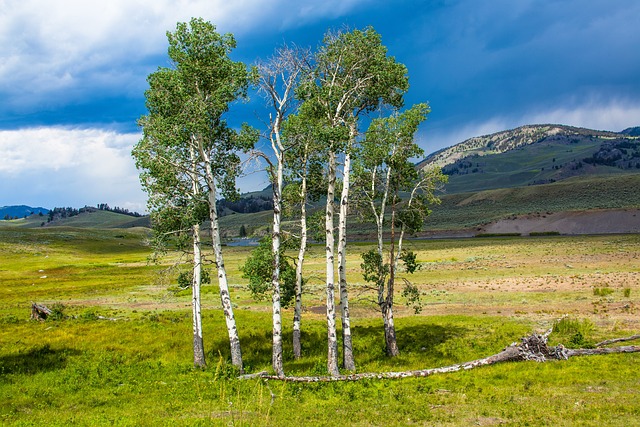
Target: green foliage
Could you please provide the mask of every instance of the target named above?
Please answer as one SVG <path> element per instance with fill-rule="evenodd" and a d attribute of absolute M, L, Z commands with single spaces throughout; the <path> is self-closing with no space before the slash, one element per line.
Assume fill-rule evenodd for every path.
<path fill-rule="evenodd" d="M 383 286 L 386 279 L 389 273 L 389 265 L 383 262 L 382 256 L 380 254 L 375 248 L 362 253 L 361 257 L 363 261 L 360 266 L 361 266 L 362 274 L 365 281 L 373 283 L 379 286 Z"/>
<path fill-rule="evenodd" d="M 272 250 L 272 240 L 271 236 L 266 236 L 260 240 L 258 247 L 253 249 L 240 269 L 244 278 L 249 279 L 249 283 L 248 287 L 253 298 L 257 300 L 262 300 L 269 296 L 272 288 L 274 268 L 274 256 Z M 290 239 L 286 239 L 281 242 L 280 253 L 280 299 L 282 307 L 289 307 L 295 296 L 296 274 L 295 267 L 286 256 L 286 249 L 290 249 L 294 248 L 294 242 Z"/>
<path fill-rule="evenodd" d="M 177 279 L 177 283 L 180 288 L 184 289 L 192 287 L 193 281 L 193 269 L 187 269 L 189 270 L 184 270 L 179 273 Z M 202 267 L 201 272 L 201 284 L 211 284 L 210 270 Z"/>
<path fill-rule="evenodd" d="M 543 232 L 530 232 L 529 235 L 533 237 L 538 236 L 555 236 L 560 235 L 560 233 L 556 231 L 545 231 Z"/>
<path fill-rule="evenodd" d="M 51 314 L 46 318 L 48 319 L 56 321 L 65 319 L 67 317 L 65 314 L 65 308 L 66 308 L 64 304 L 57 302 L 50 307 L 51 311 Z"/>
<path fill-rule="evenodd" d="M 408 273 L 413 273 L 422 266 L 417 262 L 417 254 L 410 250 L 404 249 L 399 258 L 404 262 L 405 268 Z"/>
<path fill-rule="evenodd" d="M 583 336 L 588 336 L 595 330 L 595 326 L 592 321 L 588 319 L 584 319 L 580 320 L 574 318 L 568 317 L 564 317 L 559 320 L 555 321 L 553 325 L 553 333 L 561 335 L 581 334 Z"/>
<path fill-rule="evenodd" d="M 412 307 L 415 315 L 421 313 L 423 306 L 421 299 L 421 295 L 420 290 L 416 285 L 405 279 L 405 283 L 403 288 L 402 295 L 407 301 L 408 305 Z"/>
<path fill-rule="evenodd" d="M 624 288 L 623 290 L 623 294 L 625 298 L 629 298 L 631 294 L 631 289 L 629 288 Z"/>

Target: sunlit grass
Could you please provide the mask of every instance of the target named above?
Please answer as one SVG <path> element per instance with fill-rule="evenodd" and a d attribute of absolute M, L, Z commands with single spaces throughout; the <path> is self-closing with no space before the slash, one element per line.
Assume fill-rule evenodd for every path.
<path fill-rule="evenodd" d="M 143 230 L 0 229 L 0 400 L 0 424 L 97 425 L 360 425 L 631 425 L 640 419 L 640 403 L 637 398 L 640 357 L 636 354 L 576 358 L 561 362 L 507 364 L 427 378 L 390 381 L 368 380 L 356 383 L 295 384 L 258 380 L 240 381 L 228 363 L 229 349 L 216 286 L 206 286 L 203 293 L 205 346 L 208 365 L 206 371 L 192 368 L 190 291 L 176 291 L 175 280 L 158 274 L 171 260 L 158 267 L 146 263 L 150 250 Z M 404 276 L 419 285 L 424 301 L 423 313 L 415 317 L 398 297 L 396 326 L 401 356 L 392 360 L 385 356 L 381 320 L 361 282 L 359 253 L 368 249 L 367 244 L 352 244 L 348 262 L 352 301 L 354 346 L 358 372 L 400 371 L 442 366 L 488 356 L 530 332 L 548 329 L 564 314 L 570 314 L 550 339 L 567 344 L 580 338 L 585 344 L 638 332 L 636 307 L 640 304 L 640 235 L 587 237 L 499 238 L 410 242 L 423 268 L 412 276 Z M 290 375 L 326 374 L 326 329 L 323 312 L 324 294 L 321 284 L 324 267 L 323 246 L 313 246 L 306 263 L 313 277 L 304 297 L 303 358 L 294 362 L 291 344 L 291 309 L 284 310 L 285 370 Z M 250 248 L 224 247 L 247 372 L 271 370 L 271 320 L 269 302 L 254 303 L 238 270 Z M 57 321 L 28 321 L 31 301 L 48 304 L 63 303 L 65 319 Z M 607 287 L 615 292 L 603 296 L 594 294 L 594 288 Z"/>

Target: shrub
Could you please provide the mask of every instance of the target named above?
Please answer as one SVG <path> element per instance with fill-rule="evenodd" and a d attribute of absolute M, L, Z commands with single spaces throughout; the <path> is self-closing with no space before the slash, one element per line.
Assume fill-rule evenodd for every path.
<path fill-rule="evenodd" d="M 553 328 L 553 332 L 562 335 L 578 334 L 579 333 L 585 336 L 591 333 L 595 328 L 594 324 L 588 319 L 583 319 L 582 321 L 568 317 L 564 317 L 556 322 L 554 322 Z"/>
<path fill-rule="evenodd" d="M 623 294 L 625 298 L 629 298 L 631 293 L 631 289 L 630 288 L 626 288 L 623 290 Z"/>
<path fill-rule="evenodd" d="M 51 313 L 48 318 L 52 320 L 62 320 L 66 318 L 64 311 L 66 307 L 61 303 L 56 303 L 51 306 Z"/>
<path fill-rule="evenodd" d="M 528 234 L 531 236 L 556 236 L 561 234 L 557 231 L 544 231 L 542 232 L 532 232 Z"/>
<path fill-rule="evenodd" d="M 606 286 L 601 288 L 595 287 L 593 290 L 593 294 L 596 296 L 600 296 L 604 297 L 610 295 L 614 292 L 614 290 Z"/>

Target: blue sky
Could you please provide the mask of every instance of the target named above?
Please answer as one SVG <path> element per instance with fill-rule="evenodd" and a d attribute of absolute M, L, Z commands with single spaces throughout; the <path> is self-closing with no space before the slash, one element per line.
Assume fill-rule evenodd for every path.
<path fill-rule="evenodd" d="M 640 2 L 633 0 L 436 0 L 414 1 L 330 0 L 316 2 L 301 0 L 180 0 L 116 0 L 97 2 L 82 0 L 0 0 L 0 206 L 18 204 L 49 207 L 94 205 L 101 202 L 143 212 L 146 203 L 129 150 L 141 136 L 135 122 L 144 112 L 145 77 L 159 66 L 168 66 L 166 30 L 174 30 L 177 22 L 199 16 L 214 23 L 220 32 L 233 32 L 239 44 L 232 58 L 250 63 L 269 56 L 276 46 L 285 42 L 316 48 L 328 29 L 375 27 L 392 56 L 408 66 L 411 86 L 405 104 L 429 102 L 432 112 L 416 138 L 427 153 L 471 137 L 528 124 L 555 123 L 617 131 L 640 124 Z M 262 103 L 254 95 L 251 104 L 234 107 L 230 121 L 254 121 Z M 240 181 L 243 191 L 266 187 L 265 176 L 254 173 Z"/>

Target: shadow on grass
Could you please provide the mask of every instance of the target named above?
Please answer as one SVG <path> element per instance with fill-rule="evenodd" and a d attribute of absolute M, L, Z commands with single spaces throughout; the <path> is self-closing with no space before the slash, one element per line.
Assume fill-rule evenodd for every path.
<path fill-rule="evenodd" d="M 442 353 L 443 344 L 466 335 L 470 331 L 463 327 L 449 324 L 419 323 L 412 319 L 407 322 L 402 320 L 397 321 L 396 328 L 400 357 L 391 358 L 386 355 L 384 335 L 382 322 L 371 321 L 364 325 L 353 326 L 352 332 L 356 362 L 359 371 L 368 370 L 381 370 L 413 369 L 418 364 L 432 364 L 439 360 L 446 359 L 447 355 Z M 283 346 L 285 369 L 290 372 L 322 375 L 326 373 L 327 341 L 326 325 L 322 322 L 315 321 L 304 324 L 301 338 L 303 358 L 294 361 L 293 354 L 291 329 L 283 333 Z M 240 334 L 245 369 L 250 372 L 271 368 L 272 342 L 271 330 L 257 329 Z M 226 360 L 230 359 L 228 340 L 218 339 L 213 344 L 210 360 L 218 359 L 218 352 Z M 342 337 L 342 332 L 338 328 L 338 336 Z M 341 337 L 338 345 L 341 347 Z"/>
<path fill-rule="evenodd" d="M 0 381 L 5 378 L 5 375 L 12 374 L 32 375 L 37 373 L 51 371 L 65 368 L 69 356 L 77 356 L 81 351 L 69 349 L 53 349 L 47 344 L 29 349 L 27 352 L 22 353 L 0 356 Z"/>
<path fill-rule="evenodd" d="M 465 328 L 451 325 L 442 325 L 430 323 L 417 324 L 413 323 L 403 325 L 401 321 L 396 321 L 396 335 L 400 356 L 395 358 L 387 357 L 384 333 L 382 322 L 378 325 L 364 326 L 354 328 L 354 350 L 357 360 L 361 366 L 369 364 L 380 365 L 386 365 L 390 367 L 409 367 L 417 357 L 428 360 L 439 360 L 445 358 L 440 349 L 441 345 L 452 339 L 463 336 L 469 331 Z"/>

